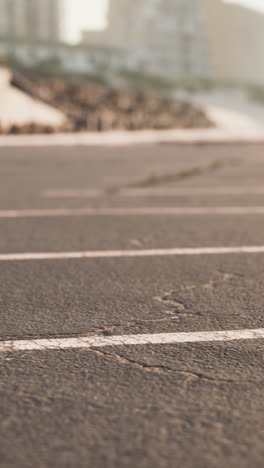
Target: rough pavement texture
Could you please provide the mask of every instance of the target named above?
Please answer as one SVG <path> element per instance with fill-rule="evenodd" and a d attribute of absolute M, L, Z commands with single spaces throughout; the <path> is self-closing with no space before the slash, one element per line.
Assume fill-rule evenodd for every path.
<path fill-rule="evenodd" d="M 10 353 L 0 354 L 0 460 L 3 467 L 49 467 L 162 468 L 177 467 L 220 468 L 225 464 L 232 468 L 262 468 L 264 455 L 263 390 L 263 340 L 241 342 L 113 347 L 103 349 Z M 204 331 L 263 328 L 264 290 L 263 256 L 242 254 L 234 255 L 169 258 L 139 258 L 13 262 L 0 263 L 0 340 L 53 337 Z M 41 196 L 46 189 L 93 188 L 104 189 L 135 184 L 155 174 L 159 189 L 171 187 L 253 187 L 262 185 L 264 171 L 263 146 L 199 146 L 187 147 L 168 145 L 105 149 L 96 148 L 0 149 L 0 209 L 117 206 L 262 206 L 264 197 L 260 195 L 226 196 L 131 198 L 110 194 L 98 199 L 48 199 Z M 20 252 L 110 249 L 258 245 L 263 245 L 264 216 L 214 216 L 174 217 L 163 216 L 44 218 L 0 220 L 0 252 Z M 188 177 L 169 183 L 165 175 L 187 171 Z M 216 161 L 218 165 L 216 172 L 192 171 L 196 167 L 205 168 Z"/>

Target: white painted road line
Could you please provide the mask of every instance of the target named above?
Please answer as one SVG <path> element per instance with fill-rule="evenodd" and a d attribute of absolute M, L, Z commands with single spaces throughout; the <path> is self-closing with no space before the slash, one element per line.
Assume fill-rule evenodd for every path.
<path fill-rule="evenodd" d="M 76 338 L 48 339 L 23 340 L 7 341 L 0 341 L 0 352 L 31 351 L 62 350 L 65 349 L 77 349 L 81 348 L 86 349 L 110 346 L 125 346 L 148 345 L 182 344 L 186 343 L 217 342 L 239 340 L 251 340 L 264 339 L 264 329 L 257 329 L 253 330 L 250 329 L 246 330 L 221 331 L 203 332 L 177 333 L 150 334 L 138 335 L 111 336 L 107 337 L 97 336 L 88 336 Z"/>
<path fill-rule="evenodd" d="M 86 216 L 160 216 L 164 215 L 169 216 L 188 216 L 219 215 L 264 215 L 264 206 L 222 206 L 218 207 L 156 207 L 134 208 L 90 208 L 70 209 L 66 208 L 52 209 L 41 209 L 19 210 L 0 210 L 0 219 L 47 217 L 63 217 Z"/>
<path fill-rule="evenodd" d="M 122 194 L 123 196 L 123 189 L 122 191 L 114 192 L 113 193 L 98 189 L 48 189 L 43 191 L 42 191 L 41 195 L 45 198 L 96 198 L 103 197 L 111 195 L 117 195 Z"/>
<path fill-rule="evenodd" d="M 5 254 L 0 254 L 0 261 L 22 261 L 45 260 L 89 259 L 108 258 L 144 257 L 167 256 L 184 256 L 207 255 L 239 254 L 249 254 L 264 253 L 264 246 L 242 246 L 237 247 L 187 248 L 155 249 L 143 250 L 120 250 L 100 251 L 52 252 L 9 253 Z"/>
<path fill-rule="evenodd" d="M 260 195 L 264 195 L 264 186 L 259 186 L 257 187 L 210 187 L 204 188 L 196 187 L 198 188 L 188 187 L 171 188 L 137 189 L 122 189 L 115 192 L 107 191 L 96 189 L 49 189 L 42 192 L 42 196 L 45 198 L 88 198 L 113 197 L 166 197 L 189 196 L 223 196 Z"/>

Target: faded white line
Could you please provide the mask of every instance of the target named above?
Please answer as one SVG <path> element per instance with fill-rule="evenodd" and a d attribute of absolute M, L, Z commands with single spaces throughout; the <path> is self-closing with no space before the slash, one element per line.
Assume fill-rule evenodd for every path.
<path fill-rule="evenodd" d="M 92 259 L 103 258 L 115 258 L 138 257 L 172 256 L 214 255 L 231 254 L 249 254 L 264 253 L 264 246 L 242 246 L 238 247 L 189 248 L 154 249 L 144 250 L 122 250 L 100 251 L 50 252 L 10 253 L 4 254 L 0 254 L 0 261 L 13 261 L 48 260 Z"/>
<path fill-rule="evenodd" d="M 49 189 L 41 192 L 42 197 L 47 198 L 97 198 L 101 197 L 108 196 L 111 194 L 106 191 L 97 189 L 60 189 Z M 123 194 L 123 190 L 122 192 L 118 192 L 118 194 L 121 193 Z"/>
<path fill-rule="evenodd" d="M 259 186 L 257 187 L 210 187 L 204 188 L 196 187 L 198 188 L 188 187 L 171 188 L 137 189 L 123 189 L 115 191 L 111 191 L 95 189 L 50 189 L 42 191 L 42 196 L 45 198 L 88 198 L 113 197 L 166 197 L 189 196 L 225 196 L 260 195 L 264 195 L 264 186 Z"/>
<path fill-rule="evenodd" d="M 181 216 L 228 215 L 264 215 L 264 206 L 221 206 L 213 207 L 160 207 L 126 208 L 76 208 L 70 209 L 66 208 L 52 209 L 5 210 L 0 210 L 0 219 L 47 217 L 102 216 Z"/>
<path fill-rule="evenodd" d="M 208 342 L 218 342 L 238 340 L 255 340 L 264 338 L 264 329 L 246 329 L 244 330 L 223 331 L 201 332 L 179 333 L 147 334 L 139 335 L 129 335 L 105 337 L 99 336 L 87 336 L 76 338 L 48 339 L 23 340 L 7 341 L 0 341 L 0 352 L 33 351 L 59 350 L 68 349 L 86 349 L 111 346 L 156 345 L 193 343 Z"/>

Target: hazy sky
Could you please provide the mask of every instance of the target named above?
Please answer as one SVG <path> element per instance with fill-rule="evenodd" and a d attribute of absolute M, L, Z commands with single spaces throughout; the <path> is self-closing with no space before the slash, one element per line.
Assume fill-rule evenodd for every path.
<path fill-rule="evenodd" d="M 231 3 L 237 3 L 243 5 L 249 6 L 260 10 L 264 11 L 264 0 L 225 0 L 226 2 Z"/>
<path fill-rule="evenodd" d="M 102 29 L 106 23 L 106 16 L 108 0 L 63 0 L 65 5 L 65 34 L 68 40 L 74 41 L 78 41 L 80 32 L 81 30 L 86 28 L 91 29 Z M 238 3 L 264 10 L 264 0 L 225 0 L 232 3 Z"/>
<path fill-rule="evenodd" d="M 62 0 L 65 5 L 65 32 L 68 39 L 74 41 L 78 40 L 80 31 L 86 28 L 91 29 L 101 29 L 105 26 L 107 8 L 108 0 Z"/>

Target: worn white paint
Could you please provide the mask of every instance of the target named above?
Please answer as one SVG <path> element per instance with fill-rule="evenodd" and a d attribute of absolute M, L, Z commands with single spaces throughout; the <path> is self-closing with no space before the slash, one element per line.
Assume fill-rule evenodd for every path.
<path fill-rule="evenodd" d="M 239 254 L 249 254 L 264 253 L 264 246 L 240 246 L 242 247 L 237 247 L 187 248 L 156 249 L 142 250 L 129 250 L 91 251 L 61 252 L 41 252 L 19 253 L 14 253 L 0 254 L 0 261 L 18 261 L 51 260 L 89 259 L 106 258 L 146 257 L 165 256 L 185 256 L 208 255 Z"/>
<path fill-rule="evenodd" d="M 264 195 L 264 186 L 256 186 L 248 187 L 250 186 L 239 187 L 227 186 L 225 187 L 222 186 L 218 187 L 195 187 L 157 188 L 151 189 L 147 188 L 139 189 L 123 189 L 111 192 L 111 191 L 95 189 L 47 189 L 42 192 L 42 196 L 45 198 L 89 198 L 112 197 L 153 197 L 202 196 L 225 196 L 260 195 Z"/>
<path fill-rule="evenodd" d="M 44 209 L 6 210 L 0 210 L 0 218 L 23 218 L 46 217 L 61 217 L 84 216 L 159 216 L 163 215 L 170 216 L 183 216 L 224 215 L 264 215 L 264 206 L 211 206 L 209 207 L 161 207 L 113 208 L 72 208 Z"/>
<path fill-rule="evenodd" d="M 86 349 L 110 346 L 124 346 L 147 345 L 181 344 L 188 343 L 213 342 L 220 342 L 240 340 L 251 340 L 264 339 L 264 329 L 256 329 L 254 330 L 249 329 L 245 330 L 217 331 L 178 333 L 147 334 L 139 335 L 109 336 L 110 337 L 96 336 L 88 336 L 76 338 L 20 340 L 8 341 L 0 341 L 0 352 L 38 351 L 73 349 Z"/>

